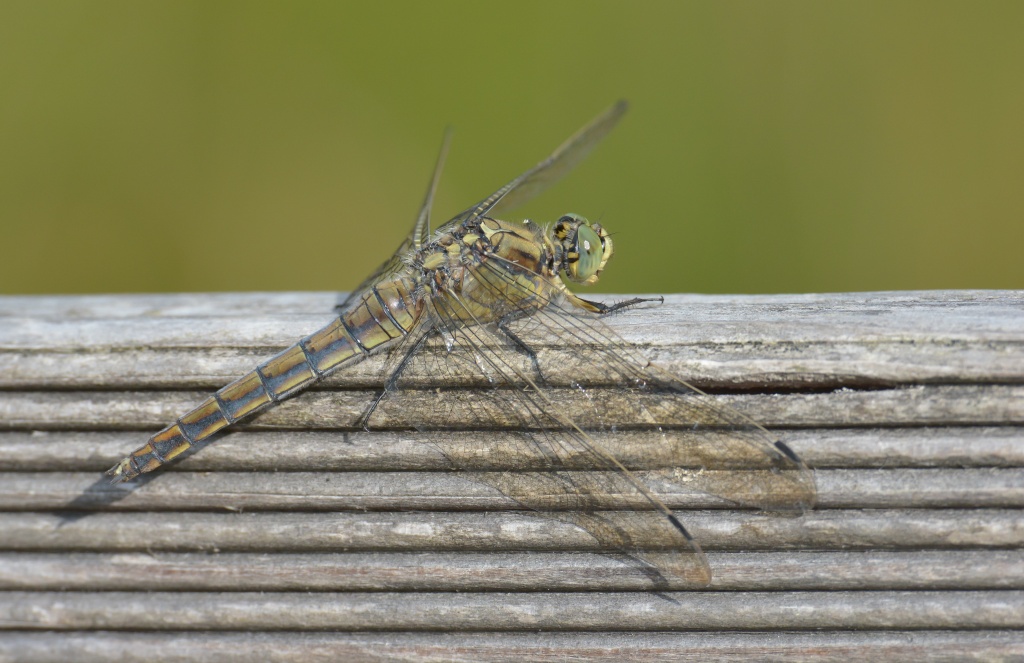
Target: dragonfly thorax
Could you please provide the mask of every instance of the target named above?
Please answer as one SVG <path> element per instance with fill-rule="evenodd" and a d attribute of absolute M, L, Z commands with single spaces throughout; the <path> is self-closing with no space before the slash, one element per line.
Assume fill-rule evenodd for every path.
<path fill-rule="evenodd" d="M 543 229 L 531 221 L 515 223 L 485 217 L 465 222 L 452 231 L 441 234 L 417 253 L 411 263 L 434 281 L 443 278 L 445 274 L 456 276 L 464 269 L 474 269 L 484 262 L 493 261 L 492 269 L 515 270 L 539 274 L 547 272 L 552 264 L 553 247 L 545 239 Z M 449 283 L 445 286 L 450 288 L 453 284 Z"/>
<path fill-rule="evenodd" d="M 560 284 L 552 268 L 558 248 L 545 236 L 544 229 L 531 221 L 509 222 L 487 217 L 466 220 L 450 231 L 441 234 L 415 254 L 410 265 L 419 271 L 418 279 L 426 288 L 428 297 L 438 306 L 450 311 L 450 317 L 467 322 L 490 322 L 513 313 L 532 309 L 551 299 Z"/>

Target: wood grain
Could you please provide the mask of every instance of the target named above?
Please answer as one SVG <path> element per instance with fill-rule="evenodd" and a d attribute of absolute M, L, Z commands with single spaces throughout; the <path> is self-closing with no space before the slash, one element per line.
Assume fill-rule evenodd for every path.
<path fill-rule="evenodd" d="M 106 663 L 112 660 L 141 663 L 226 662 L 248 663 L 253 660 L 273 662 L 301 661 L 311 663 L 406 661 L 488 661 L 515 663 L 523 661 L 612 661 L 635 660 L 666 662 L 710 660 L 745 663 L 753 660 L 774 662 L 845 663 L 851 660 L 934 661 L 942 663 L 1014 661 L 1024 656 L 1024 646 L 1019 631 L 845 631 L 758 633 L 709 632 L 611 633 L 575 632 L 527 633 L 413 633 L 221 632 L 30 632 L 0 633 L 0 662 L 71 660 L 82 663 Z"/>
<path fill-rule="evenodd" d="M 910 426 L 1024 424 L 1024 385 L 923 385 L 881 390 L 841 390 L 827 393 L 718 395 L 714 402 L 730 407 L 768 427 Z M 143 393 L 93 391 L 59 392 L 33 392 L 8 391 L 0 403 L 1 426 L 13 430 L 108 429 L 158 429 L 204 400 L 209 393 L 168 391 Z M 417 424 L 432 427 L 449 427 L 491 411 L 499 426 L 518 426 L 519 418 L 507 415 L 501 402 L 481 403 L 463 390 L 439 395 L 432 390 L 418 390 L 384 400 L 374 414 L 373 427 L 382 430 L 408 429 Z M 332 429 L 357 430 L 368 403 L 377 395 L 373 391 L 309 391 L 286 401 L 246 422 L 244 429 Z M 607 404 L 606 415 L 610 421 L 626 426 L 635 422 L 634 404 L 616 400 L 611 390 L 591 389 L 588 397 L 569 390 L 552 392 L 556 408 L 584 407 L 589 397 Z M 666 424 L 684 426 L 685 420 Z"/>
<path fill-rule="evenodd" d="M 517 510 L 517 502 L 495 490 L 484 472 L 445 472 L 282 472 L 262 473 L 222 472 L 214 474 L 181 472 L 159 476 L 141 489 L 96 484 L 95 472 L 0 473 L 0 511 L 35 511 L 103 508 L 133 511 L 195 510 L 200 511 L 440 511 Z M 960 469 L 818 470 L 815 475 L 818 488 L 817 509 L 855 508 L 868 509 L 927 508 L 1024 508 L 1024 469 Z M 727 500 L 676 483 L 659 491 L 663 502 L 671 508 L 686 510 L 731 507 Z M 604 508 L 651 508 L 644 502 L 618 499 Z M 714 486 L 717 469 L 704 472 L 705 480 Z"/>
<path fill-rule="evenodd" d="M 519 438 L 510 431 L 458 430 L 490 405 L 480 382 L 456 369 L 438 386 L 436 376 L 414 375 L 402 396 L 385 402 L 368 432 L 357 421 L 383 380 L 384 361 L 369 360 L 276 407 L 149 478 L 119 487 L 106 484 L 99 473 L 208 394 L 327 321 L 337 294 L 305 293 L 0 298 L 0 661 L 413 660 L 1022 660 L 1024 652 L 1024 293 L 1005 290 L 760 296 L 669 296 L 664 305 L 634 309 L 608 319 L 609 326 L 639 352 L 777 432 L 816 471 L 817 508 L 789 517 L 749 510 L 682 484 L 664 488 L 664 497 L 707 552 L 714 580 L 699 592 L 656 576 L 566 521 L 528 510 L 491 488 L 485 474 L 530 469 L 511 454 Z M 558 347 L 542 349 L 554 400 L 570 410 L 583 404 L 568 385 L 573 357 Z M 655 435 L 643 428 L 596 436 L 614 455 L 639 468 Z M 588 391 L 625 427 L 635 422 L 635 411 L 596 386 Z M 459 471 L 450 459 L 484 451 L 470 471 Z M 433 387 L 466 386 L 441 406 Z M 416 431 L 425 422 L 444 430 Z"/>
<path fill-rule="evenodd" d="M 4 531 L 2 550 L 133 550 L 280 551 L 395 550 L 600 550 L 590 535 L 572 525 L 528 511 L 475 512 L 336 512 L 324 513 L 288 512 L 218 513 L 182 512 L 92 513 L 84 517 L 79 513 L 14 512 L 0 513 L 0 531 Z M 678 516 L 706 550 L 892 549 L 1003 548 L 1024 546 L 1024 520 L 1019 509 L 908 509 L 900 510 L 815 510 L 795 518 L 750 511 L 679 511 Z M 657 540 L 647 542 L 653 546 L 666 544 Z"/>
<path fill-rule="evenodd" d="M 929 383 L 1021 382 L 1024 371 L 1020 316 L 1024 306 L 1024 295 L 1011 290 L 946 293 L 874 293 L 838 295 L 738 296 L 668 296 L 665 304 L 629 309 L 606 321 L 624 340 L 645 350 L 646 356 L 701 387 L 764 388 L 815 388 Z M 124 388 L 216 389 L 328 321 L 336 294 L 181 295 L 53 298 L 5 298 L 0 308 L 4 331 L 0 343 L 0 387 L 51 389 L 55 387 L 117 390 Z M 382 384 L 382 361 L 371 360 L 335 375 L 324 383 L 324 388 L 362 387 Z M 559 366 L 559 355 L 553 354 L 549 365 Z"/>
<path fill-rule="evenodd" d="M 744 630 L 808 630 L 828 628 L 900 630 L 925 629 L 1024 629 L 1024 591 L 939 592 L 919 591 L 740 593 L 733 592 L 501 593 L 443 593 L 377 592 L 371 593 L 163 592 L 6 592 L 0 595 L 0 627 L 24 629 L 205 630 L 374 630 L 429 631 L 518 631 L 535 629 L 581 631 Z"/>
<path fill-rule="evenodd" d="M 439 433 L 407 431 L 390 432 L 289 430 L 228 432 L 198 453 L 164 468 L 165 474 L 181 471 L 265 472 L 284 471 L 414 471 L 451 470 L 451 463 L 441 451 Z M 788 444 L 814 468 L 915 468 L 1024 467 L 1024 427 L 1008 426 L 888 428 L 778 429 Z M 0 432 L 0 471 L 81 471 L 100 472 L 110 467 L 141 439 L 138 431 L 58 431 Z M 601 444 L 621 458 L 649 437 L 645 432 L 624 431 L 614 436 L 595 434 Z M 448 445 L 468 448 L 480 446 L 477 433 L 444 432 L 443 441 Z M 503 437 L 497 434 L 489 439 L 489 445 L 502 445 Z"/>
<path fill-rule="evenodd" d="M 346 553 L 164 552 L 152 550 L 141 552 L 0 553 L 0 590 L 147 591 L 474 591 L 533 591 L 540 585 L 551 591 L 639 591 L 660 589 L 657 582 L 621 556 L 599 553 L 567 552 L 358 552 Z M 709 561 L 716 573 L 708 590 L 739 591 L 943 590 L 1024 589 L 1024 557 L 1014 550 L 972 548 L 964 550 L 874 550 L 862 551 L 710 552 Z"/>

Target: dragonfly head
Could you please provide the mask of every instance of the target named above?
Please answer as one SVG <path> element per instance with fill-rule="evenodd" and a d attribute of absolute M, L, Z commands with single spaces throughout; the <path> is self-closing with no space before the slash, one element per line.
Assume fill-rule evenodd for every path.
<path fill-rule="evenodd" d="M 575 214 L 566 214 L 559 219 L 554 226 L 552 233 L 555 244 L 561 249 L 561 257 L 558 271 L 563 272 L 573 282 L 588 285 L 595 283 L 613 252 L 612 239 L 600 224 L 592 223 L 583 217 Z"/>

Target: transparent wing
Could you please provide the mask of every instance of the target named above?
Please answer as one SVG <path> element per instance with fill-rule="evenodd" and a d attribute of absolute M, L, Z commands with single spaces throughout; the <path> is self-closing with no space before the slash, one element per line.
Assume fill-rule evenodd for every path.
<path fill-rule="evenodd" d="M 601 139 L 611 131 L 628 109 L 628 102 L 620 100 L 568 139 L 549 156 L 534 167 L 514 179 L 475 205 L 465 210 L 448 221 L 438 230 L 443 232 L 463 223 L 468 219 L 510 210 L 525 203 L 559 180 L 583 160 Z M 344 307 L 355 295 L 371 285 L 394 274 L 402 268 L 404 257 L 412 250 L 417 249 L 429 240 L 431 211 L 434 195 L 440 178 L 451 137 L 451 131 L 447 129 L 424 202 L 410 233 L 391 257 L 349 294 L 339 307 Z"/>
<path fill-rule="evenodd" d="M 451 141 L 452 133 L 451 128 L 446 128 L 440 149 L 426 194 L 412 229 L 395 252 L 341 302 L 336 308 L 343 308 L 360 293 L 374 284 L 392 276 L 404 267 L 403 259 L 410 251 L 418 249 L 428 241 L 431 232 L 430 225 L 431 212 L 434 199 Z"/>
<path fill-rule="evenodd" d="M 527 508 L 586 529 L 603 549 L 624 551 L 666 580 L 685 585 L 707 584 L 711 574 L 700 548 L 669 508 L 674 501 L 692 499 L 695 492 L 715 496 L 735 504 L 771 510 L 799 512 L 812 506 L 816 497 L 813 476 L 795 454 L 756 423 L 646 361 L 593 314 L 571 306 L 551 287 L 531 294 L 542 299 L 540 309 L 519 309 L 507 293 L 521 283 L 491 259 L 474 268 L 492 271 L 478 283 L 500 283 L 490 291 L 492 308 L 506 314 L 507 324 L 462 324 L 470 307 L 456 297 L 432 298 L 436 330 L 447 339 L 422 348 L 405 367 L 405 380 L 393 386 L 393 407 L 400 408 L 406 395 L 401 388 L 421 381 L 459 386 L 424 392 L 431 402 L 432 419 L 409 422 L 418 428 L 464 428 L 488 430 L 488 444 L 468 444 L 456 437 L 437 443 L 453 464 Z M 469 384 L 488 388 L 464 389 Z"/>
<path fill-rule="evenodd" d="M 438 232 L 444 232 L 470 219 L 509 211 L 528 202 L 567 174 L 586 157 L 595 146 L 616 126 L 628 109 L 628 102 L 620 100 L 578 131 L 563 143 L 548 157 L 476 204 L 457 215 L 440 227 Z"/>
<path fill-rule="evenodd" d="M 457 387 L 406 390 L 405 384 L 393 385 L 382 416 L 394 422 L 403 421 L 401 409 L 432 410 L 432 418 L 406 421 L 420 430 L 443 429 L 447 432 L 435 442 L 454 467 L 467 472 L 466 477 L 489 486 L 539 514 L 580 527 L 594 538 L 597 548 L 606 552 L 625 552 L 656 580 L 671 586 L 705 586 L 710 580 L 710 569 L 698 545 L 640 473 L 624 466 L 588 431 L 576 426 L 567 415 L 558 398 L 547 389 L 530 386 L 531 378 L 523 369 L 531 363 L 496 329 L 491 325 L 453 326 L 444 333 L 454 333 L 458 343 L 449 353 L 443 343 L 436 342 L 422 349 L 406 369 L 414 376 L 429 375 L 434 384 L 461 383 L 475 374 L 491 387 L 482 391 Z M 453 428 L 476 432 L 471 439 L 446 433 Z M 455 310 L 441 311 L 437 319 L 454 323 Z M 430 400 L 411 408 L 411 397 Z M 488 431 L 482 440 L 480 430 Z"/>
<path fill-rule="evenodd" d="M 801 512 L 814 506 L 817 493 L 812 473 L 788 446 L 757 423 L 649 361 L 614 332 L 595 314 L 579 308 L 550 293 L 538 295 L 545 304 L 536 310 L 525 310 L 507 327 L 536 357 L 540 371 L 552 365 L 551 375 L 561 378 L 575 396 L 570 403 L 572 418 L 586 430 L 613 432 L 638 428 L 657 432 L 656 456 L 645 459 L 663 482 L 679 483 L 725 499 L 734 504 L 768 510 Z M 503 279 L 509 289 L 522 281 L 511 278 L 512 264 L 500 269 L 495 258 L 478 266 Z M 541 376 L 542 384 L 555 387 L 547 377 Z"/>
<path fill-rule="evenodd" d="M 428 241 L 431 232 L 430 223 L 431 212 L 434 198 L 450 145 L 452 133 L 450 126 L 445 131 L 440 152 L 437 159 L 429 187 L 411 234 L 413 248 L 418 249 Z"/>
<path fill-rule="evenodd" d="M 628 109 L 628 102 L 620 100 L 574 134 L 545 159 L 455 218 L 466 216 L 482 217 L 489 214 L 494 215 L 509 211 L 527 202 L 558 181 L 583 160 L 589 153 L 617 124 Z"/>

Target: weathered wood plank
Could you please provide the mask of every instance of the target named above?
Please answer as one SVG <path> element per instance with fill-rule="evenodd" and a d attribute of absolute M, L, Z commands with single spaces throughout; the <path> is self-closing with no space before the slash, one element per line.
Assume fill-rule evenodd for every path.
<path fill-rule="evenodd" d="M 607 323 L 628 341 L 644 348 L 650 358 L 703 387 L 746 387 L 767 385 L 816 388 L 930 382 L 1024 382 L 1024 297 L 1018 292 L 980 292 L 939 298 L 932 293 L 880 293 L 868 295 L 720 296 L 670 296 L 665 305 L 632 310 L 609 318 Z M 138 298 L 0 298 L 0 315 L 7 316 L 0 330 L 0 388 L 218 388 L 273 353 L 323 325 L 329 319 L 333 295 L 254 295 L 165 296 L 149 304 Z M 373 360 L 346 370 L 325 382 L 328 387 L 380 385 L 382 361 Z M 548 365 L 558 369 L 560 349 L 553 347 Z M 547 377 L 559 382 L 557 370 Z"/>
<path fill-rule="evenodd" d="M 290 512 L 216 513 L 194 512 L 158 513 L 94 513 L 85 516 L 10 512 L 0 514 L 0 550 L 185 551 L 329 552 L 346 551 L 407 551 L 596 550 L 595 539 L 579 528 L 534 512 L 318 513 Z M 904 510 L 828 510 L 808 512 L 799 517 L 782 517 L 756 512 L 710 511 L 679 512 L 678 516 L 706 550 L 787 550 L 1011 548 L 1024 546 L 1024 520 L 1019 509 L 928 510 L 908 509 Z M 650 549 L 664 546 L 667 542 L 643 541 Z"/>
<path fill-rule="evenodd" d="M 65 295 L 0 295 L 0 317 L 23 317 L 28 313 L 37 318 L 55 317 L 84 319 L 106 317 L 249 317 L 255 311 L 278 312 L 284 315 L 313 314 L 329 310 L 347 294 L 331 291 L 285 291 L 277 292 L 136 293 Z M 702 294 L 665 294 L 666 301 L 682 303 L 705 315 L 725 316 L 724 307 L 754 305 L 762 308 L 765 315 L 777 314 L 782 306 L 795 305 L 801 313 L 812 313 L 826 302 L 831 306 L 876 314 L 882 309 L 912 314 L 919 309 L 942 309 L 961 310 L 965 307 L 975 310 L 991 306 L 1015 305 L 1024 297 L 1020 290 L 964 290 L 880 291 L 866 292 L 762 294 L 758 295 Z M 591 297 L 617 300 L 627 296 L 590 293 Z"/>
<path fill-rule="evenodd" d="M 0 590 L 147 591 L 533 591 L 541 587 L 549 591 L 640 591 L 673 589 L 672 580 L 657 579 L 620 556 L 596 553 L 548 552 L 533 551 L 518 553 L 251 553 L 0 553 Z M 948 550 L 940 551 L 916 551 L 709 553 L 708 560 L 715 572 L 709 591 L 973 590 L 1024 589 L 1024 553 L 1012 550 Z"/>
<path fill-rule="evenodd" d="M 0 473 L 0 511 L 18 511 L 76 509 L 103 509 L 137 511 L 186 510 L 302 510 L 446 511 L 518 509 L 520 505 L 491 487 L 496 482 L 484 473 L 392 472 L 368 472 L 175 473 L 157 477 L 143 486 L 95 485 L 98 477 L 92 473 Z M 940 469 L 820 470 L 815 473 L 818 492 L 817 509 L 845 508 L 866 509 L 922 508 L 1024 508 L 1024 469 L 984 469 L 965 470 Z M 689 484 L 664 482 L 656 475 L 641 471 L 636 474 L 656 488 L 662 501 L 671 509 L 729 508 L 732 503 Z M 638 495 L 631 502 L 623 495 L 602 505 L 605 509 L 652 508 Z M 713 487 L 721 470 L 704 470 L 701 478 Z"/>
<path fill-rule="evenodd" d="M 968 386 L 919 386 L 888 390 L 855 391 L 847 389 L 826 393 L 713 395 L 714 403 L 732 408 L 768 427 L 908 426 L 1024 424 L 1024 386 L 976 385 Z M 8 392 L 0 394 L 0 428 L 36 430 L 83 429 L 159 429 L 209 396 L 201 392 Z M 458 428 L 458 422 L 476 421 L 485 409 L 498 425 L 518 426 L 520 419 L 509 415 L 504 403 L 474 397 L 471 392 L 454 391 L 440 395 L 430 390 L 404 392 L 401 398 L 386 398 L 370 423 L 377 429 L 406 429 L 418 426 Z M 376 393 L 357 391 L 316 391 L 304 393 L 269 410 L 245 424 L 249 429 L 359 429 L 361 418 Z M 636 422 L 636 406 L 595 390 L 587 392 L 604 405 L 609 422 L 625 426 Z M 552 392 L 553 402 L 571 412 L 592 406 L 585 396 L 570 390 Z M 690 421 L 668 422 L 686 426 Z"/>
<path fill-rule="evenodd" d="M 256 630 L 375 630 L 383 628 L 407 631 L 448 629 L 472 631 L 566 630 L 627 631 L 691 630 L 798 630 L 840 628 L 864 630 L 941 629 L 1024 629 L 1024 591 L 954 592 L 779 592 L 554 593 L 377 593 L 119 592 L 0 592 L 0 629 Z"/>
<path fill-rule="evenodd" d="M 803 660 L 1021 658 L 1024 607 L 1024 292 L 950 292 L 754 297 L 685 296 L 609 318 L 608 323 L 647 356 L 697 384 L 720 390 L 715 398 L 774 428 L 816 471 L 820 506 L 796 518 L 735 509 L 680 485 L 665 495 L 708 554 L 715 576 L 705 592 L 679 592 L 683 583 L 653 577 L 633 558 L 600 549 L 588 533 L 548 515 L 514 510 L 517 504 L 453 468 L 445 451 L 480 449 L 481 432 L 411 432 L 411 423 L 464 425 L 467 405 L 486 407 L 469 391 L 451 418 L 433 419 L 437 394 L 414 390 L 384 403 L 371 434 L 352 429 L 381 380 L 379 359 L 348 370 L 156 475 L 125 488 L 98 483 L 98 473 L 215 389 L 328 320 L 335 294 L 0 298 L 0 438 L 0 660 L 171 659 L 253 659 L 252 641 L 262 658 L 292 661 L 410 658 L 519 659 L 678 660 L 681 650 L 707 659 Z M 650 452 L 650 431 L 620 431 L 599 437 L 617 456 L 640 468 Z M 488 432 L 479 472 L 516 468 L 508 451 L 522 445 L 517 436 Z M 617 422 L 633 421 L 610 395 L 592 390 Z M 558 350 L 544 349 L 552 383 L 564 381 Z M 555 390 L 563 406 L 580 413 L 576 392 Z M 294 632 L 307 629 L 388 630 L 387 634 Z M 210 629 L 246 629 L 245 634 L 201 632 Z M 727 633 L 739 629 L 766 629 L 772 634 Z M 650 628 L 708 632 L 650 633 Z"/>
<path fill-rule="evenodd" d="M 599 633 L 552 632 L 541 635 L 529 633 L 467 633 L 163 632 L 0 632 L 0 663 L 37 663 L 41 661 L 74 661 L 78 663 L 107 663 L 112 660 L 128 663 L 249 663 L 255 659 L 272 663 L 380 663 L 384 661 L 491 661 L 495 663 L 519 663 L 523 661 L 608 661 L 641 660 L 656 663 L 695 661 L 806 663 L 847 663 L 851 660 L 902 661 L 926 660 L 935 663 L 1014 661 L 1024 658 L 1024 642 L 1017 631 L 978 631 L 875 631 L 861 632 L 839 631 L 763 633 L 700 632 L 656 633 L 633 632 Z"/>
<path fill-rule="evenodd" d="M 1024 369 L 1020 341 L 968 341 L 933 339 L 826 344 L 820 341 L 685 345 L 649 349 L 645 353 L 664 367 L 704 388 L 746 388 L 767 385 L 792 388 L 836 388 L 930 382 L 962 383 L 979 382 L 1020 382 Z M 193 349 L 163 348 L 94 350 L 90 348 L 61 351 L 32 349 L 0 351 L 0 387 L 28 389 L 46 387 L 104 389 L 194 388 L 216 390 L 288 345 L 289 341 L 248 348 L 197 347 Z M 323 388 L 380 386 L 384 361 L 377 358 L 325 379 Z M 196 323 L 194 344 L 225 334 L 221 325 Z M 298 328 L 289 338 L 292 343 L 327 323 L 327 319 Z M 467 376 L 459 374 L 448 384 L 478 384 Z M 410 373 L 407 380 L 431 383 L 430 377 Z M 548 353 L 553 366 L 558 364 L 560 354 L 553 350 Z M 964 345 L 956 350 L 955 363 L 950 363 L 950 346 Z M 248 331 L 251 324 L 240 324 L 236 333 Z M 147 338 L 144 330 L 139 332 L 139 339 Z M 557 374 L 548 377 L 560 382 Z"/>
<path fill-rule="evenodd" d="M 451 462 L 442 452 L 442 448 L 481 446 L 479 433 L 442 432 L 243 431 L 225 434 L 198 453 L 166 466 L 161 472 L 193 471 L 258 472 L 281 471 L 415 471 L 452 470 Z M 1011 426 L 980 427 L 953 427 L 775 430 L 813 468 L 919 468 L 1024 467 L 1024 428 Z M 0 471 L 105 471 L 147 436 L 140 432 L 37 431 L 33 432 L 0 432 Z M 619 458 L 633 463 L 638 450 L 649 444 L 648 432 L 622 431 L 614 435 L 594 434 L 603 446 Z M 489 449 L 506 443 L 500 434 L 486 440 Z"/>
<path fill-rule="evenodd" d="M 0 316 L 24 316 L 27 311 L 38 317 L 80 318 L 84 319 L 108 316 L 147 317 L 211 317 L 250 316 L 255 311 L 277 311 L 287 315 L 328 311 L 347 294 L 331 291 L 286 291 L 278 292 L 143 293 L 66 295 L 0 295 Z M 961 290 L 881 291 L 865 292 L 765 294 L 758 295 L 702 294 L 665 294 L 666 301 L 683 303 L 708 316 L 724 317 L 723 307 L 755 305 L 762 308 L 765 315 L 777 314 L 785 305 L 795 305 L 801 313 L 812 315 L 826 303 L 830 306 L 875 314 L 888 310 L 912 314 L 921 309 L 978 310 L 990 306 L 1014 305 L 1024 298 L 1021 290 Z M 591 297 L 618 300 L 627 296 L 590 293 Z"/>

